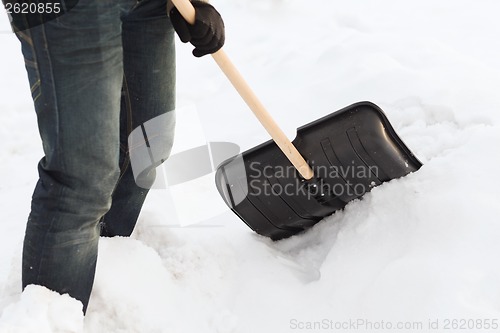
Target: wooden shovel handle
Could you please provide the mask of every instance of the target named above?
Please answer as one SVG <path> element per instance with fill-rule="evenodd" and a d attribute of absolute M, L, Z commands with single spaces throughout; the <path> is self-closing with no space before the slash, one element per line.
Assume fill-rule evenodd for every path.
<path fill-rule="evenodd" d="M 249 107 L 253 112 L 262 125 L 267 131 L 278 146 L 304 179 L 308 180 L 314 177 L 314 172 L 302 156 L 274 120 L 228 57 L 222 49 L 211 55 L 217 64 Z M 172 0 L 173 3 L 187 22 L 194 25 L 195 19 L 195 10 L 189 0 Z"/>

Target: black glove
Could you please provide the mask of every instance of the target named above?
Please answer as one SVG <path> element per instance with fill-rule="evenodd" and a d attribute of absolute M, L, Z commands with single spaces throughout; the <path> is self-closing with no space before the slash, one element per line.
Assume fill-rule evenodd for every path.
<path fill-rule="evenodd" d="M 194 25 L 191 25 L 186 21 L 175 7 L 170 12 L 170 18 L 173 26 L 183 43 L 189 42 L 196 47 L 193 51 L 194 56 L 199 57 L 216 52 L 223 46 L 225 39 L 224 23 L 221 16 L 213 6 L 203 1 L 194 0 L 190 3 L 195 7 L 196 19 Z"/>

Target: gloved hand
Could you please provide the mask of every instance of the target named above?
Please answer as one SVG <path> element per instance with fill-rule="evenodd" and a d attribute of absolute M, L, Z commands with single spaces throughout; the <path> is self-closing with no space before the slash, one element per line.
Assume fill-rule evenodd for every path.
<path fill-rule="evenodd" d="M 225 35 L 224 24 L 221 16 L 213 6 L 205 2 L 197 0 L 190 1 L 195 8 L 196 17 L 195 24 L 191 25 L 186 21 L 175 7 L 170 12 L 170 18 L 173 26 L 183 43 L 191 42 L 195 47 L 193 51 L 194 56 L 199 57 L 216 52 L 223 46 L 225 39 Z"/>

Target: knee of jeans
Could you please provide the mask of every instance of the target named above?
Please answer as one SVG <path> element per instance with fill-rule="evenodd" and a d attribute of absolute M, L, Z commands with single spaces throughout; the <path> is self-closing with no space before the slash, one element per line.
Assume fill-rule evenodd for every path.
<path fill-rule="evenodd" d="M 100 196 L 103 196 L 103 199 L 109 199 L 115 188 L 120 176 L 120 171 L 118 166 L 115 168 L 107 170 L 103 170 L 102 172 L 97 172 L 88 180 L 88 184 L 89 190 L 92 190 Z"/>
<path fill-rule="evenodd" d="M 82 204 L 90 208 L 90 210 L 103 214 L 109 210 L 111 206 L 113 192 L 119 180 L 120 172 L 118 167 L 109 170 L 103 169 L 95 169 L 92 175 L 82 178 L 79 182 L 81 185 L 79 191 L 75 195 L 75 197 L 79 198 Z"/>
<path fill-rule="evenodd" d="M 39 165 L 39 170 L 40 178 L 48 190 L 56 195 L 62 195 L 73 198 L 83 202 L 95 202 L 97 206 L 106 207 L 110 206 L 112 193 L 118 181 L 120 174 L 118 163 L 116 165 L 93 163 L 93 162 L 69 165 L 65 168 L 52 169 L 49 165 L 45 165 L 43 159 Z"/>

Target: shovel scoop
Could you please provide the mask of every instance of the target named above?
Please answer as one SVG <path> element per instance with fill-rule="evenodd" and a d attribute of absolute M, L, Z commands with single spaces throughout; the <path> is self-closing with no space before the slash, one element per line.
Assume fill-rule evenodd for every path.
<path fill-rule="evenodd" d="M 349 201 L 360 198 L 374 187 L 395 178 L 399 178 L 419 169 L 422 165 L 398 136 L 381 109 L 371 102 L 359 102 L 299 128 L 293 143 L 306 159 L 314 174 L 313 178 L 307 180 L 301 176 L 272 140 L 262 144 L 222 163 L 215 174 L 217 187 L 227 205 L 254 231 L 275 240 L 288 237 L 308 229 L 325 217 L 345 207 Z"/>

